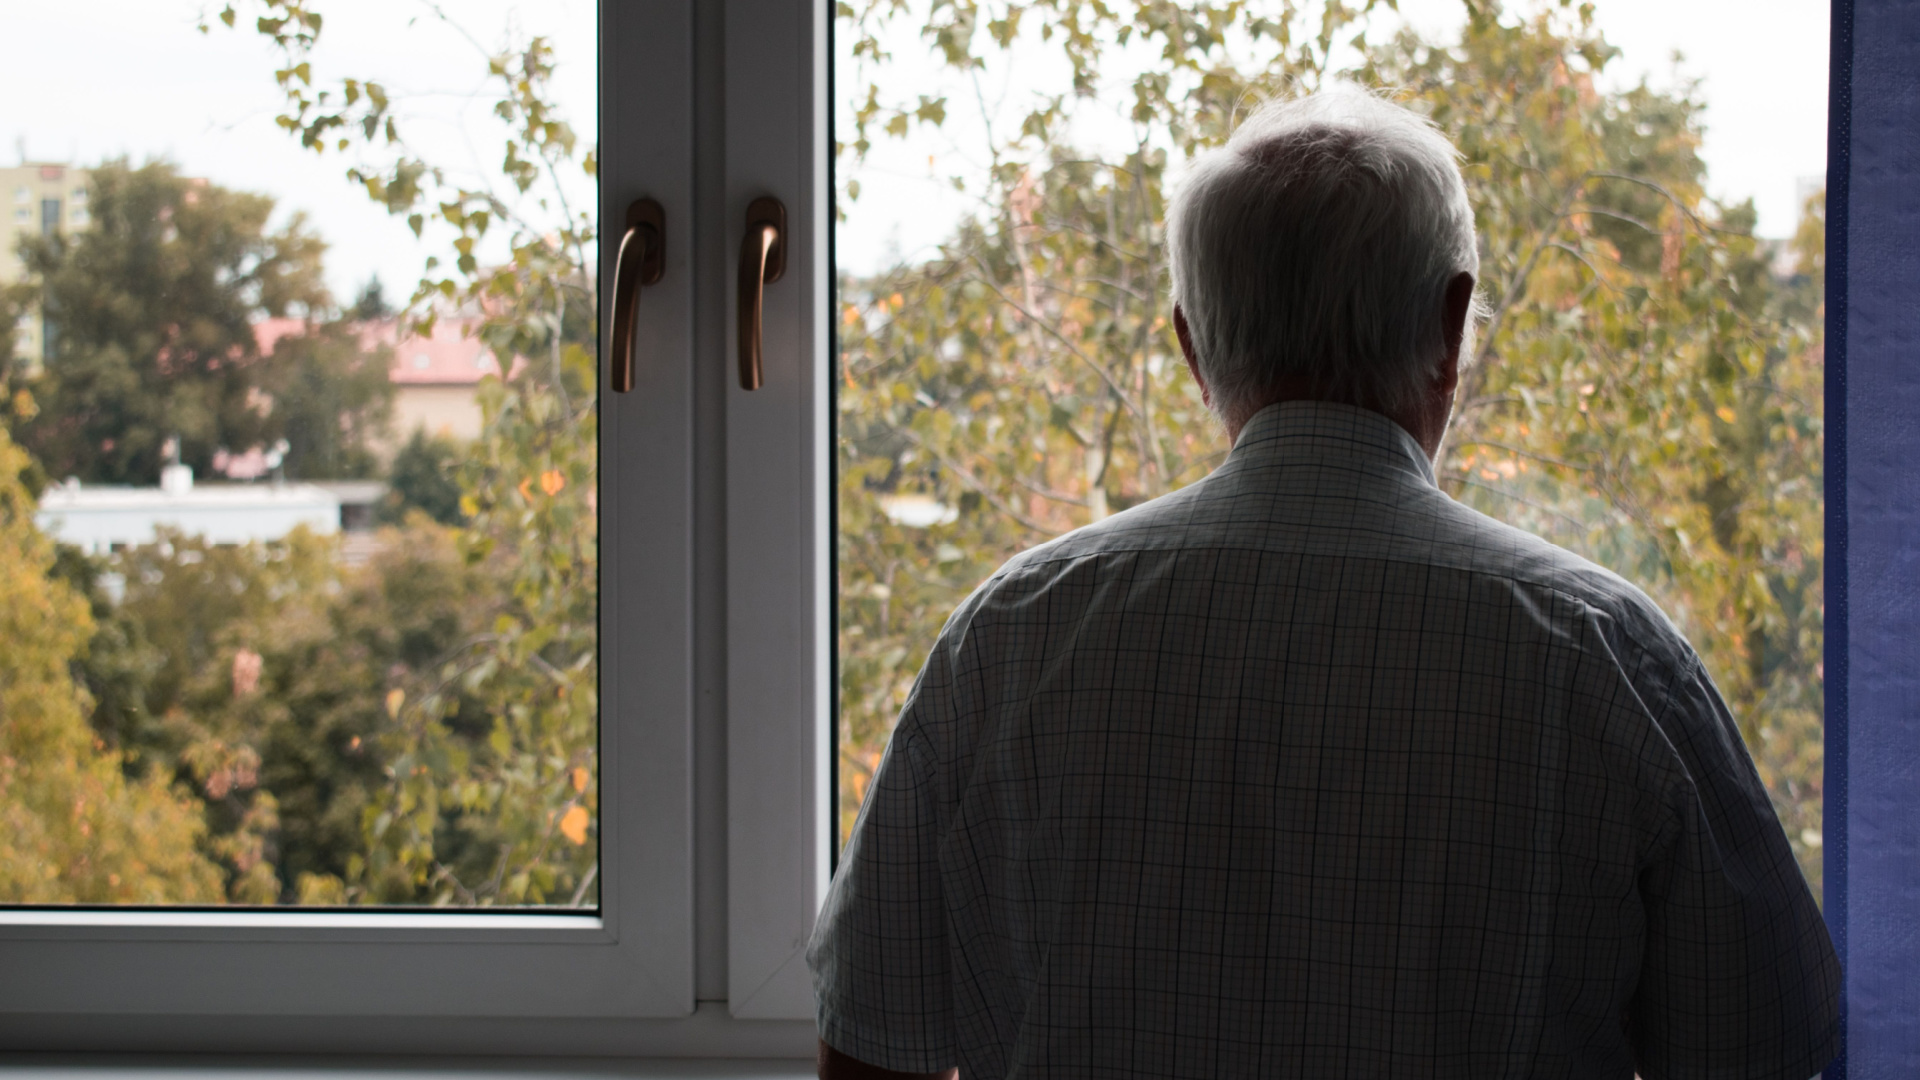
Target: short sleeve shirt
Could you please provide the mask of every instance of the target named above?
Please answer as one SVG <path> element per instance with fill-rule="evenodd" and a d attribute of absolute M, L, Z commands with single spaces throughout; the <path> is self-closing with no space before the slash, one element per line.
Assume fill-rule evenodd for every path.
<path fill-rule="evenodd" d="M 1728 709 L 1690 646 L 1642 592 L 1606 570 L 1450 500 L 1414 439 L 1386 417 L 1346 406 L 1294 401 L 1258 413 L 1222 466 L 1205 480 L 1021 554 L 992 576 L 951 617 L 918 678 L 847 846 L 810 947 L 823 1040 L 880 1068 L 929 1073 L 958 1064 L 963 1077 L 1416 1077 L 1807 1078 L 1838 1052 L 1839 967 L 1824 926 Z"/>

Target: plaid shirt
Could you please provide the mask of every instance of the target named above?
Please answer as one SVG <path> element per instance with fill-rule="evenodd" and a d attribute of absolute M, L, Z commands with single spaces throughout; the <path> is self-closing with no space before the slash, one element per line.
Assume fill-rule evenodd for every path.
<path fill-rule="evenodd" d="M 1693 650 L 1644 594 L 1608 571 L 1449 500 L 1413 438 L 1378 414 L 1317 402 L 1272 406 L 1252 420 L 1225 464 L 1205 480 L 1012 559 L 954 613 L 919 676 L 846 850 L 810 948 L 823 1040 L 865 1063 L 908 1072 L 960 1066 L 963 1077 L 1630 1077 L 1807 1078 L 1837 1052 L 1839 969 L 1825 929 L 1730 714 Z"/>

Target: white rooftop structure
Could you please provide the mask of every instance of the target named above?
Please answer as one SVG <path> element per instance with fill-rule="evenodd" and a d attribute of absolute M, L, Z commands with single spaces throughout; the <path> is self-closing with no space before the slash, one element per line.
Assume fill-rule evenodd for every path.
<path fill-rule="evenodd" d="M 108 486 L 84 487 L 74 480 L 47 488 L 41 498 L 35 522 L 42 532 L 94 554 L 155 541 L 158 526 L 167 526 L 220 545 L 279 539 L 301 524 L 321 535 L 339 531 L 341 498 L 336 493 L 308 483 L 194 485 L 191 467 L 176 464 L 164 467 L 160 488 L 141 488 Z"/>

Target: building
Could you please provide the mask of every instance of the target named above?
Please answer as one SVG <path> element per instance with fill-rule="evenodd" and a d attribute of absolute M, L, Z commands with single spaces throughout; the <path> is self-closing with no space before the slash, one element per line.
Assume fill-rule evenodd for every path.
<path fill-rule="evenodd" d="M 490 351 L 472 335 L 482 320 L 474 315 L 445 315 L 437 320 L 432 334 L 425 338 L 412 333 L 407 320 L 392 318 L 361 323 L 362 339 L 369 350 L 389 345 L 394 358 L 390 375 L 396 389 L 389 454 L 417 430 L 461 440 L 476 438 L 482 425 L 477 390 L 482 377 L 499 369 Z M 23 281 L 26 270 L 17 250 L 21 237 L 85 228 L 91 223 L 89 170 L 61 163 L 27 162 L 0 171 L 0 288 Z M 15 328 L 15 355 L 36 371 L 51 356 L 53 340 L 43 314 L 35 308 L 24 315 Z M 270 318 L 255 325 L 261 352 L 268 355 L 279 338 L 305 332 L 306 324 L 294 318 Z"/>
<path fill-rule="evenodd" d="M 0 209 L 5 215 L 0 228 L 0 288 L 22 281 L 26 271 L 16 248 L 24 235 L 49 235 L 56 232 L 87 227 L 90 222 L 88 170 L 57 163 L 29 162 L 12 167 L 0 167 Z M 41 312 L 34 310 L 27 313 L 15 328 L 15 355 L 36 366 L 44 362 L 53 347 Z"/>
<path fill-rule="evenodd" d="M 164 467 L 160 487 L 84 486 L 72 480 L 48 488 L 41 496 L 35 523 L 44 534 L 95 555 L 153 542 L 163 525 L 223 545 L 280 539 L 302 524 L 317 534 L 333 534 L 342 528 L 342 502 L 340 494 L 317 485 L 300 483 L 220 484 L 196 485 L 190 466 L 175 464 Z"/>
<path fill-rule="evenodd" d="M 417 431 L 466 442 L 479 436 L 483 422 L 478 397 L 479 383 L 489 374 L 499 374 L 499 365 L 491 351 L 475 336 L 482 319 L 468 315 L 443 315 L 436 320 L 432 334 L 426 338 L 412 332 L 410 320 L 393 318 L 362 322 L 358 328 L 364 348 L 371 353 L 383 347 L 391 350 L 389 377 L 395 388 L 389 442 L 382 449 L 387 457 Z M 306 332 L 306 323 L 296 318 L 264 319 L 254 326 L 261 355 L 270 355 L 280 339 Z M 516 373 L 523 365 L 517 361 L 512 369 Z"/>
<path fill-rule="evenodd" d="M 369 325 L 380 344 L 392 346 L 394 359 L 389 373 L 395 392 L 391 430 L 397 447 L 416 431 L 466 441 L 479 437 L 483 423 L 477 392 L 483 377 L 500 372 L 492 351 L 473 335 L 482 320 L 473 316 L 450 316 L 437 319 L 431 337 L 424 338 L 412 333 L 403 320 L 386 320 Z"/>

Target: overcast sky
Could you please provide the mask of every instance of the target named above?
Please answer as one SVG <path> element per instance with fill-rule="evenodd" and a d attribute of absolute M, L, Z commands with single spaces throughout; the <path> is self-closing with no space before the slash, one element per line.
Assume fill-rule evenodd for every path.
<path fill-rule="evenodd" d="M 11 44 L 0 72 L 0 157 L 90 164 L 111 156 L 170 159 L 188 173 L 226 186 L 272 194 L 286 210 L 302 210 L 329 244 L 328 283 L 343 301 L 375 272 L 383 279 L 390 299 L 409 295 L 427 252 L 402 222 L 389 217 L 343 177 L 350 160 L 307 152 L 273 123 L 281 102 L 271 51 L 250 27 L 253 5 L 238 2 L 241 31 L 195 29 L 202 11 L 218 12 L 221 0 L 65 0 L 37 4 L 9 3 L 0 17 L 0 35 Z M 498 173 L 502 130 L 491 120 L 484 54 L 417 0 L 319 0 L 326 20 L 313 74 L 325 86 L 347 76 L 379 80 L 393 93 L 405 135 L 431 159 L 473 180 Z M 595 0 L 446 0 L 441 8 L 489 49 L 499 45 L 509 24 L 554 38 L 561 59 L 555 88 L 585 140 L 595 130 Z"/>
<path fill-rule="evenodd" d="M 220 7 L 200 0 L 95 0 L 77 3 L 9 4 L 0 24 L 13 47 L 0 71 L 0 156 L 90 164 L 108 156 L 171 159 L 189 173 L 228 186 L 273 194 L 286 210 L 303 210 L 329 244 L 329 282 L 343 299 L 375 272 L 402 296 L 418 276 L 425 252 L 404 225 L 373 206 L 341 176 L 348 160 L 306 153 L 272 123 L 279 101 L 269 52 L 253 33 L 194 30 L 201 11 Z M 1599 0 L 1599 18 L 1609 37 L 1625 50 L 1613 78 L 1671 83 L 1673 51 L 1684 53 L 1683 74 L 1704 79 L 1711 189 L 1719 196 L 1757 199 L 1762 234 L 1783 235 L 1792 229 L 1798 180 L 1824 173 L 1827 6 L 1817 0 Z M 314 75 L 324 84 L 344 75 L 376 78 L 394 91 L 411 139 L 432 158 L 477 179 L 492 172 L 500 157 L 499 131 L 490 123 L 482 57 L 473 45 L 434 18 L 421 0 L 323 0 L 327 21 Z M 863 175 L 864 194 L 840 233 L 841 262 L 856 270 L 870 269 L 893 251 L 912 252 L 938 240 L 967 204 L 942 191 L 925 158 L 954 148 L 919 143 L 887 149 Z M 447 0 L 443 9 L 489 47 L 498 44 L 509 24 L 554 38 L 559 52 L 558 94 L 571 119 L 587 138 L 594 136 L 594 0 Z M 1456 24 L 1460 0 L 1400 0 L 1414 25 L 1442 37 Z"/>
<path fill-rule="evenodd" d="M 1709 169 L 1709 193 L 1726 200 L 1755 199 L 1761 235 L 1788 236 L 1798 219 L 1798 190 L 1803 179 L 1824 177 L 1828 7 L 1820 0 L 1597 0 L 1597 23 L 1623 54 L 1608 67 L 1605 80 L 1613 87 L 1633 85 L 1643 77 L 1657 87 L 1672 87 L 1678 79 L 1699 79 L 1707 108 L 1704 153 Z M 978 175 L 981 165 L 980 102 L 1004 124 L 1016 123 L 1040 86 L 1057 92 L 1063 81 L 1044 56 L 1028 56 L 982 80 L 980 93 L 928 64 L 918 69 L 899 64 L 882 85 L 897 96 L 930 91 L 901 81 L 916 77 L 951 101 L 946 133 L 916 134 L 904 142 L 882 140 L 857 174 L 862 190 L 839 231 L 840 264 L 856 271 L 876 270 L 894 259 L 929 255 L 970 203 L 946 181 L 953 174 Z M 1464 17 L 1462 0 L 1398 0 L 1407 21 L 1433 41 L 1454 38 Z M 1124 96 L 1115 92 L 1080 106 L 1084 119 L 1075 144 L 1101 149 L 1102 134 L 1121 144 L 1132 139 L 1119 116 Z M 897 61 L 916 50 L 910 36 L 889 40 Z M 842 65 L 843 92 L 852 93 L 853 65 Z M 1507 0 L 1510 10 L 1531 10 L 1529 0 Z M 1685 57 L 1676 70 L 1674 53 Z"/>

